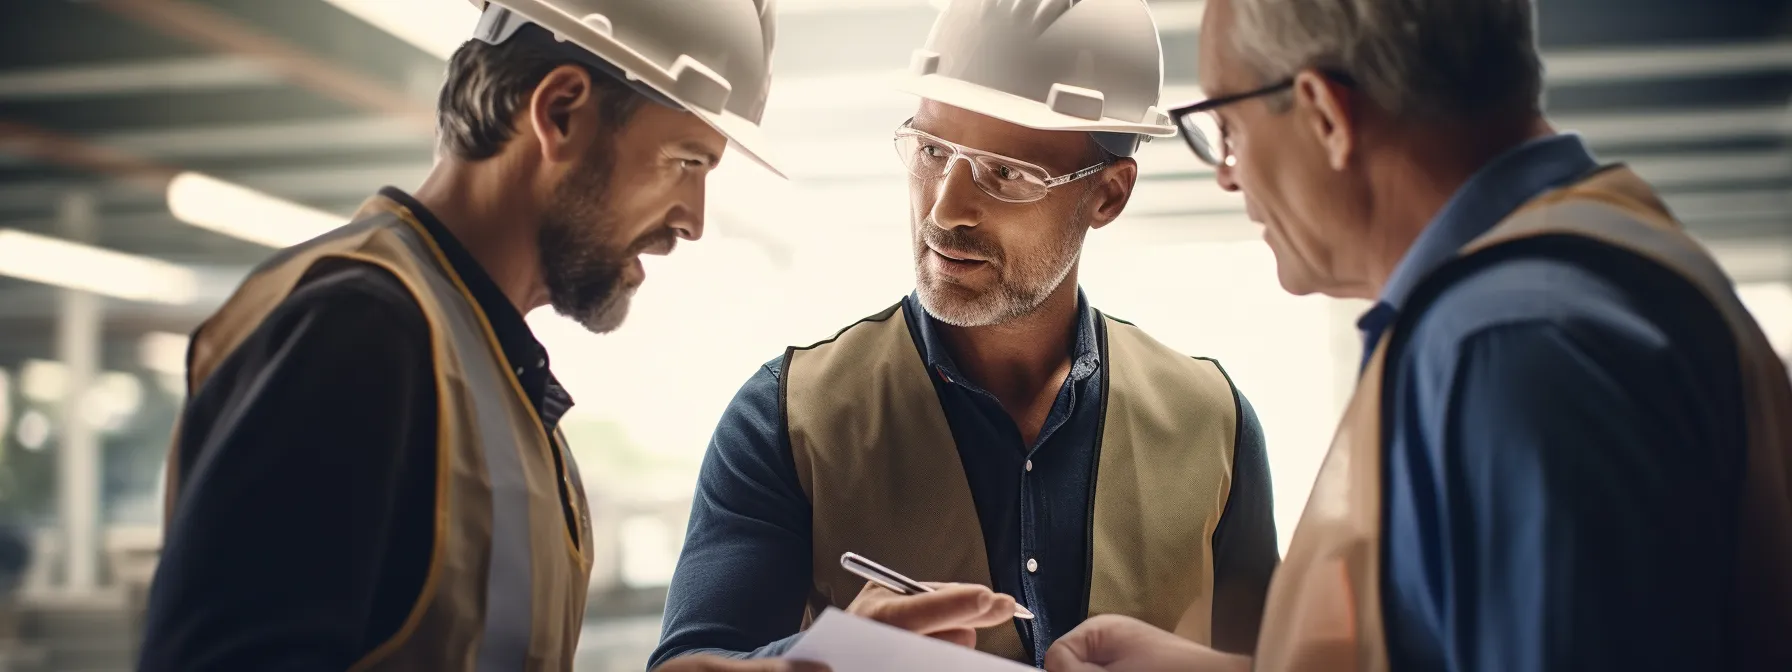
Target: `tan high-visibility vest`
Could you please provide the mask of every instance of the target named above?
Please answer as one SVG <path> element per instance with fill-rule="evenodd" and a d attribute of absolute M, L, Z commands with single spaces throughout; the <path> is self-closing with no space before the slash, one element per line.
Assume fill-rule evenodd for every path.
<path fill-rule="evenodd" d="M 198 390 L 225 359 L 249 336 L 317 263 L 333 259 L 367 263 L 390 271 L 409 291 L 429 324 L 437 404 L 437 445 L 433 547 L 423 587 L 401 629 L 350 668 L 356 670 L 508 671 L 570 669 L 583 618 L 590 567 L 590 524 L 583 487 L 562 435 L 550 438 L 514 376 L 486 316 L 427 230 L 408 210 L 383 196 L 369 200 L 350 224 L 314 240 L 283 251 L 252 273 L 224 306 L 197 330 L 190 350 L 189 389 Z M 168 511 L 173 511 L 183 470 L 178 453 L 170 457 L 167 477 Z M 570 529 L 562 504 L 577 512 L 578 530 Z M 565 482 L 557 475 L 556 456 L 565 463 Z M 562 503 L 562 484 L 573 501 Z"/>
<path fill-rule="evenodd" d="M 811 347 L 789 349 L 783 363 L 781 399 L 798 479 L 812 504 L 813 581 L 806 623 L 830 606 L 846 608 L 866 582 L 839 567 L 842 553 L 857 552 L 918 580 L 993 585 L 983 532 L 954 439 L 927 368 L 907 327 L 900 304 Z M 1238 402 L 1231 384 L 1216 363 L 1176 353 L 1128 323 L 1105 316 L 1100 320 L 1105 397 L 1090 520 L 1091 560 L 1086 578 L 1088 614 L 1124 613 L 1202 643 L 1209 641 L 1214 580 L 1211 540 L 1230 493 Z M 1027 658 L 1016 626 L 980 630 L 977 648 L 1020 661 Z"/>
<path fill-rule="evenodd" d="M 1731 283 L 1712 258 L 1686 234 L 1647 184 L 1627 168 L 1606 169 L 1577 184 L 1540 196 L 1460 251 L 1463 258 L 1504 244 L 1541 236 L 1578 236 L 1623 250 L 1678 273 L 1698 289 L 1724 316 L 1740 355 L 1748 450 L 1745 491 L 1738 500 L 1739 540 L 1735 614 L 1741 670 L 1792 670 L 1792 435 L 1792 390 L 1785 368 L 1734 293 Z M 1389 668 L 1381 608 L 1381 464 L 1385 445 L 1380 426 L 1385 368 L 1391 334 L 1384 335 L 1367 365 L 1315 483 L 1283 563 L 1272 581 L 1256 658 L 1256 669 L 1267 672 L 1379 672 Z"/>

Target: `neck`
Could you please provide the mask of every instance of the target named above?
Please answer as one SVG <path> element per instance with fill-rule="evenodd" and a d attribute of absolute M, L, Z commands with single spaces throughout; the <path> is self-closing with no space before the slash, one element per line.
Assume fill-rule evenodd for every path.
<path fill-rule="evenodd" d="M 978 327 L 958 327 L 942 324 L 943 341 L 961 372 L 1008 406 L 1039 397 L 1041 389 L 1057 387 L 1069 370 L 1070 354 L 1076 331 L 1076 275 L 1075 270 L 1033 313 L 1001 324 Z"/>
<path fill-rule="evenodd" d="M 1372 222 L 1365 239 L 1367 247 L 1360 274 L 1366 281 L 1367 299 L 1379 296 L 1394 271 L 1423 231 L 1473 176 L 1500 155 L 1531 140 L 1556 134 L 1542 116 L 1529 116 L 1516 123 L 1490 126 L 1484 122 L 1413 130 L 1409 127 L 1399 131 L 1390 151 L 1370 160 L 1375 176 L 1368 222 Z"/>
<path fill-rule="evenodd" d="M 442 159 L 412 196 L 427 208 L 474 258 L 519 312 L 525 314 L 547 303 L 547 293 L 541 277 L 539 253 L 535 243 L 533 222 L 539 221 L 539 200 L 531 197 L 532 191 L 526 182 L 503 176 L 527 174 L 523 171 L 506 169 L 504 155 L 478 162 L 466 162 L 451 158 Z"/>

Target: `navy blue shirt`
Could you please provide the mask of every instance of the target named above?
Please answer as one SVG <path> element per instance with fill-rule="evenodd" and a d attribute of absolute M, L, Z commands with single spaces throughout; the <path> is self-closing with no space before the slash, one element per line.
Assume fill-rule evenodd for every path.
<path fill-rule="evenodd" d="M 1370 349 L 1389 326 L 1398 323 L 1384 386 L 1383 608 L 1392 669 L 1444 671 L 1726 669 L 1726 610 L 1737 546 L 1735 516 L 1745 452 L 1737 352 L 1716 311 L 1679 276 L 1610 247 L 1561 238 L 1514 245 L 1486 262 L 1450 267 L 1448 282 L 1425 282 L 1463 247 L 1541 192 L 1573 183 L 1600 168 L 1578 136 L 1539 139 L 1507 153 L 1476 174 L 1429 225 L 1393 273 L 1377 305 L 1360 321 Z"/>
<path fill-rule="evenodd" d="M 961 374 L 937 331 L 939 327 L 913 295 L 906 299 L 907 326 L 933 374 L 934 386 L 955 439 L 983 530 L 994 589 L 1011 595 L 1037 614 L 1032 622 L 1016 621 L 1036 665 L 1054 640 L 1083 621 L 1087 567 L 1089 495 L 1101 409 L 1100 318 L 1079 292 L 1071 370 L 1035 442 L 1023 446 L 1020 430 L 994 397 Z M 649 665 L 696 651 L 738 656 L 778 655 L 795 641 L 811 586 L 811 508 L 797 478 L 780 409 L 778 374 L 782 358 L 765 364 L 744 386 L 722 417 L 701 470 L 685 545 L 670 589 L 661 642 Z M 1267 463 L 1261 429 L 1248 402 L 1240 395 L 1233 483 L 1227 506 L 1214 534 L 1216 605 L 1229 605 L 1215 617 L 1215 632 L 1255 632 L 1270 575 L 1279 560 Z M 1024 571 L 1028 558 L 1037 561 L 1037 572 Z"/>

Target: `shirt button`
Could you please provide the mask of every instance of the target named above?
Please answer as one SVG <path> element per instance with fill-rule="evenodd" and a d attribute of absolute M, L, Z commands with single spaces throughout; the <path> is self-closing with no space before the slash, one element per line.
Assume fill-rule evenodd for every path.
<path fill-rule="evenodd" d="M 525 369 L 522 367 L 517 367 L 515 370 L 515 374 L 519 376 L 523 375 L 525 373 Z"/>
<path fill-rule="evenodd" d="M 1026 563 L 1026 568 L 1029 573 L 1035 573 L 1038 569 L 1038 564 L 1037 559 L 1029 558 Z"/>
<path fill-rule="evenodd" d="M 1033 465 L 1030 459 L 1025 461 L 1024 468 L 1025 471 L 1029 472 L 1033 469 Z"/>

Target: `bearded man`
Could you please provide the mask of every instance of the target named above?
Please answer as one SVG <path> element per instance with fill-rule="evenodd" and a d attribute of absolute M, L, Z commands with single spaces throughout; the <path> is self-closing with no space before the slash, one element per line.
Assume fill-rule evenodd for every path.
<path fill-rule="evenodd" d="M 731 142 L 751 159 L 765 160 L 757 126 L 769 83 L 774 23 L 769 0 L 492 0 L 475 33 L 451 58 L 438 110 L 439 162 L 415 194 L 384 188 L 344 227 L 279 253 L 251 273 L 227 303 L 195 331 L 188 360 L 190 392 L 169 462 L 166 542 L 150 595 L 141 670 L 569 670 L 573 665 L 593 558 L 605 545 L 592 537 L 580 476 L 557 425 L 573 402 L 557 382 L 523 315 L 546 304 L 596 333 L 618 328 L 644 275 L 638 254 L 663 254 L 702 235 L 705 180 Z M 783 666 L 695 660 L 682 669 L 772 670 Z"/>

